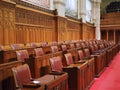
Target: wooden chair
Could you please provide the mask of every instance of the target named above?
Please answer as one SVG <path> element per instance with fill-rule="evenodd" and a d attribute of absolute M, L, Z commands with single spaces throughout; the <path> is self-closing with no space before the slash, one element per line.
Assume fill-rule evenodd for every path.
<path fill-rule="evenodd" d="M 62 72 L 62 69 L 63 67 L 61 58 L 58 56 L 56 57 L 50 58 L 50 62 L 52 70 L 53 71 Z"/>
<path fill-rule="evenodd" d="M 35 63 L 33 57 L 29 57 L 28 51 L 26 50 L 18 50 L 20 51 L 16 51 L 17 56 L 17 60 L 21 60 L 23 64 L 28 64 L 29 65 L 33 78 L 35 76 L 34 73 L 35 69 L 34 66 L 35 68 Z"/>
<path fill-rule="evenodd" d="M 64 43 L 64 45 L 61 45 L 62 51 L 67 51 L 67 47 Z"/>
<path fill-rule="evenodd" d="M 90 52 L 88 48 L 86 48 L 84 49 L 85 57 L 90 57 Z"/>
<path fill-rule="evenodd" d="M 36 43 L 32 42 L 31 44 L 30 42 L 30 47 L 35 48 L 37 47 Z"/>
<path fill-rule="evenodd" d="M 35 53 L 35 54 L 38 58 L 38 56 L 43 56 L 44 54 L 43 49 L 41 48 L 38 48 L 34 49 Z"/>
<path fill-rule="evenodd" d="M 79 49 L 78 54 L 80 60 L 84 59 L 84 54 L 82 50 L 80 50 Z"/>
<path fill-rule="evenodd" d="M 57 46 L 51 46 L 52 53 L 55 53 L 59 51 Z"/>
<path fill-rule="evenodd" d="M 29 55 L 27 50 L 18 50 L 20 51 L 16 51 L 17 56 L 17 60 L 20 60 L 24 62 L 25 60 L 29 58 Z"/>
<path fill-rule="evenodd" d="M 13 67 L 12 70 L 14 78 L 16 88 L 20 88 L 25 84 L 29 83 L 32 79 L 30 70 L 28 65 L 26 64 L 22 65 L 16 67 Z"/>
<path fill-rule="evenodd" d="M 11 48 L 14 50 L 19 49 L 21 49 L 20 44 L 11 44 Z"/>
<path fill-rule="evenodd" d="M 70 49 L 74 49 L 75 47 L 74 43 L 71 43 L 70 45 Z"/>
<path fill-rule="evenodd" d="M 71 53 L 67 53 L 65 54 L 64 54 L 66 61 L 66 65 L 70 65 L 74 63 L 73 61 L 72 54 Z"/>

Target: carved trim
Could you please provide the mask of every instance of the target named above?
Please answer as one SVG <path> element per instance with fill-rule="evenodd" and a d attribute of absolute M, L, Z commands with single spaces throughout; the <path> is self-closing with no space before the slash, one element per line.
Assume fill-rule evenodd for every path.
<path fill-rule="evenodd" d="M 54 28 L 51 27 L 39 25 L 29 24 L 19 23 L 15 23 L 16 25 L 27 26 L 34 27 L 47 28 L 52 30 Z"/>

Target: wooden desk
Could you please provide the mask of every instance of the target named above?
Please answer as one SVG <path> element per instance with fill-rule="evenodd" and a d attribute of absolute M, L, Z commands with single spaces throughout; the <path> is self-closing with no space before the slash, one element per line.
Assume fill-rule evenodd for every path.
<path fill-rule="evenodd" d="M 63 71 L 68 73 L 69 79 L 68 77 L 68 82 L 69 90 L 85 90 L 86 86 L 85 83 L 86 85 L 85 80 L 85 78 L 88 78 L 86 77 L 87 69 L 87 64 L 89 63 L 86 62 L 82 64 L 78 63 L 79 64 L 73 64 L 69 66 L 63 68 Z"/>
<path fill-rule="evenodd" d="M 40 81 L 41 86 L 45 86 L 44 87 L 44 89 L 43 88 L 43 87 L 40 87 L 35 89 L 34 90 L 63 90 L 68 90 L 68 85 L 67 87 L 68 83 L 68 76 L 66 72 L 65 74 L 59 75 L 52 75 L 48 74 L 40 78 L 39 78 L 35 80 Z M 20 90 L 33 90 L 32 88 L 27 89 L 29 88 L 23 88 Z"/>
<path fill-rule="evenodd" d="M 11 50 L 13 49 L 0 51 L 0 64 L 3 63 L 7 63 L 11 61 L 16 61 L 17 59 L 16 51 L 21 50 L 27 50 L 29 55 L 29 56 L 34 55 L 34 48 L 22 48 L 24 49 Z"/>
<path fill-rule="evenodd" d="M 95 59 L 95 76 L 98 77 L 101 75 L 105 67 L 106 57 L 105 59 L 106 54 L 104 52 L 102 53 L 101 53 L 93 55 Z"/>
<path fill-rule="evenodd" d="M 39 77 L 44 75 L 50 73 L 51 69 L 49 62 L 49 59 L 52 58 L 52 54 L 45 54 L 45 55 L 33 58 L 35 59 L 31 61 L 34 61 L 34 76 L 35 78 L 39 78 Z"/>
<path fill-rule="evenodd" d="M 13 76 L 11 69 L 13 67 L 15 67 L 22 64 L 22 62 L 20 61 L 16 61 L 12 62 L 3 64 L 0 64 L 0 90 L 14 90 Z"/>
<path fill-rule="evenodd" d="M 92 59 L 84 60 L 79 60 L 82 61 L 87 61 L 87 68 L 84 69 L 86 69 L 85 72 L 86 70 L 85 77 L 85 82 L 84 80 L 85 86 L 88 90 L 93 83 L 94 81 L 95 72 L 94 69 L 95 69 L 94 64 L 95 66 L 94 62 L 95 64 L 94 59 L 95 58 L 90 58 Z"/>

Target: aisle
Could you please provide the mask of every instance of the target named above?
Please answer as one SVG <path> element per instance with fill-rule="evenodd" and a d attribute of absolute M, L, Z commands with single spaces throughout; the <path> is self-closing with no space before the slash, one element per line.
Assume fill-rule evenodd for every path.
<path fill-rule="evenodd" d="M 98 78 L 95 78 L 95 82 L 94 83 L 90 89 L 91 90 L 120 90 L 120 51 L 114 58 L 114 59 L 111 63 L 109 67 L 107 67 L 103 74 Z"/>

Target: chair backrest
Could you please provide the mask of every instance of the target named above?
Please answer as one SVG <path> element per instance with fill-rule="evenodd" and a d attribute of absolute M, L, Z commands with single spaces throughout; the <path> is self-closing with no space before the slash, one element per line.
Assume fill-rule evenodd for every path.
<path fill-rule="evenodd" d="M 58 42 L 54 41 L 53 40 L 52 45 L 58 45 Z"/>
<path fill-rule="evenodd" d="M 64 43 L 64 45 L 61 45 L 62 51 L 67 51 L 67 47 Z"/>
<path fill-rule="evenodd" d="M 80 48 L 80 43 L 76 43 L 76 48 Z"/>
<path fill-rule="evenodd" d="M 83 50 L 79 50 L 78 52 L 79 58 L 80 60 L 84 58 L 84 54 Z"/>
<path fill-rule="evenodd" d="M 80 43 L 83 48 L 86 46 L 84 42 L 82 42 Z"/>
<path fill-rule="evenodd" d="M 29 83 L 31 80 L 32 79 L 30 70 L 28 65 L 27 64 L 23 64 L 25 65 L 21 65 L 13 68 L 12 69 L 13 74 L 16 87 L 20 87 L 24 84 Z"/>
<path fill-rule="evenodd" d="M 52 70 L 53 71 L 61 72 L 63 67 L 61 58 L 58 56 L 56 57 L 50 58 L 50 62 Z"/>
<path fill-rule="evenodd" d="M 16 51 L 17 56 L 17 60 L 20 60 L 24 62 L 26 58 L 27 60 L 29 57 L 28 51 L 26 50 L 18 50 L 20 51 Z"/>
<path fill-rule="evenodd" d="M 37 48 L 35 49 L 34 49 L 36 56 L 40 56 L 44 55 L 43 49 L 41 48 Z"/>
<path fill-rule="evenodd" d="M 71 49 L 74 49 L 75 47 L 74 43 L 71 43 L 70 46 Z"/>
<path fill-rule="evenodd" d="M 68 54 L 64 54 L 66 61 L 67 66 L 68 65 L 73 64 L 73 60 L 72 55 L 71 53 L 66 53 Z"/>
<path fill-rule="evenodd" d="M 96 48 L 92 45 L 90 45 L 90 49 L 91 53 L 94 53 L 95 49 Z"/>
<path fill-rule="evenodd" d="M 84 49 L 85 57 L 89 57 L 90 56 L 90 52 L 88 48 L 86 48 Z"/>
<path fill-rule="evenodd" d="M 30 42 L 30 47 L 35 48 L 37 47 L 37 44 L 33 42 L 31 44 Z"/>
<path fill-rule="evenodd" d="M 52 52 L 53 53 L 59 52 L 58 51 L 58 47 L 56 46 L 51 46 Z"/>
<path fill-rule="evenodd" d="M 11 48 L 14 50 L 17 49 L 21 49 L 20 44 L 11 44 Z"/>
<path fill-rule="evenodd" d="M 94 47 L 95 47 L 95 51 L 97 51 L 99 49 L 97 44 L 95 44 Z"/>
<path fill-rule="evenodd" d="M 105 47 L 103 46 L 105 45 L 101 44 L 99 45 L 100 49 L 103 49 Z"/>
<path fill-rule="evenodd" d="M 90 43 L 88 44 L 93 45 L 93 42 L 91 41 L 88 42 Z"/>
<path fill-rule="evenodd" d="M 47 42 L 41 42 L 41 46 L 43 47 L 47 46 Z"/>

